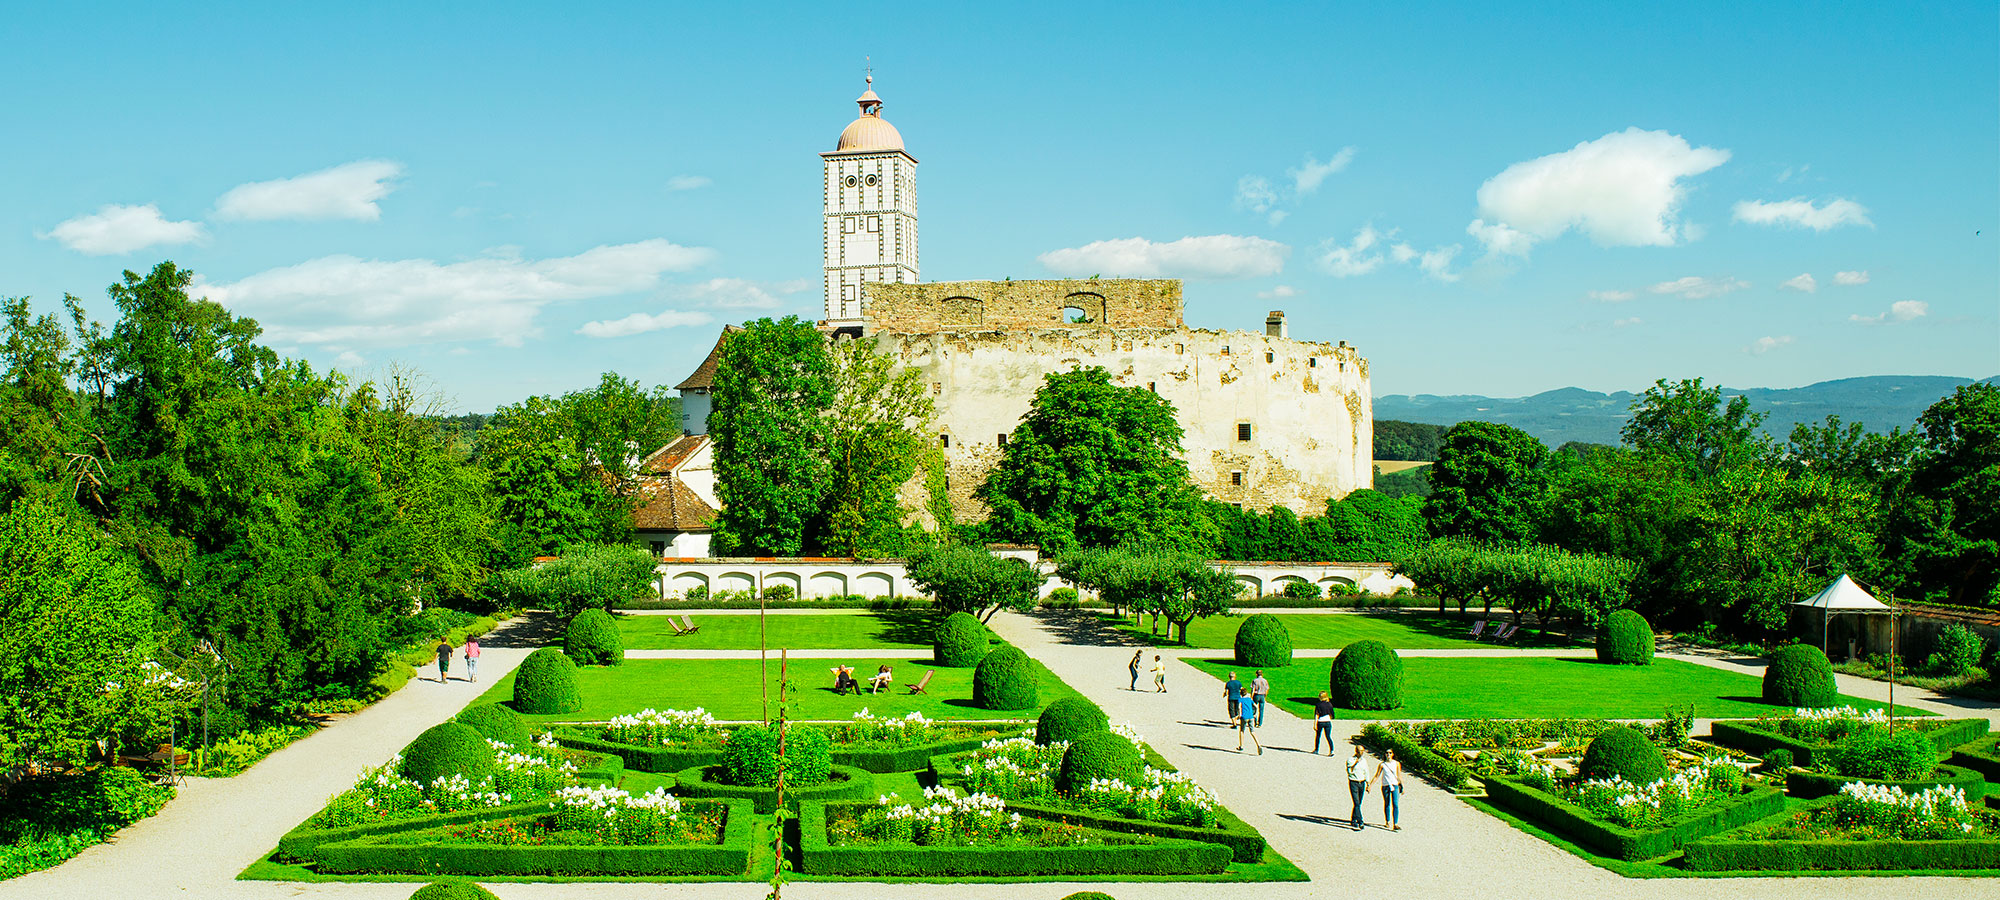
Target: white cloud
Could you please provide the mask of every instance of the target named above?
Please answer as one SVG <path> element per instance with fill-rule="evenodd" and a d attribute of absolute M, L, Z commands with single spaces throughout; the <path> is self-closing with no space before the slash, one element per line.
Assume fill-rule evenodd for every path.
<path fill-rule="evenodd" d="M 1286 210 L 1272 210 L 1268 215 L 1268 221 L 1271 226 L 1276 226 L 1282 223 L 1291 213 Z"/>
<path fill-rule="evenodd" d="M 667 181 L 667 190 L 676 192 L 681 191 L 693 190 L 709 186 L 713 181 L 705 175 L 675 175 Z"/>
<path fill-rule="evenodd" d="M 709 314 L 698 311 L 665 310 L 656 314 L 634 313 L 620 319 L 587 322 L 578 329 L 576 333 L 593 338 L 617 338 L 676 327 L 708 324 L 713 320 Z"/>
<path fill-rule="evenodd" d="M 1441 247 L 1422 253 L 1418 259 L 1419 268 L 1428 276 L 1447 283 L 1459 280 L 1460 275 L 1449 271 L 1449 267 L 1463 249 L 1458 243 L 1445 247 Z"/>
<path fill-rule="evenodd" d="M 1681 180 L 1713 169 L 1730 159 L 1730 151 L 1709 147 L 1691 147 L 1682 137 L 1663 131 L 1642 131 L 1635 127 L 1578 144 L 1573 149 L 1514 164 L 1484 183 L 1477 193 L 1480 217 L 1467 229 L 1494 254 L 1525 256 L 1530 246 L 1576 228 L 1601 246 L 1670 246 L 1692 237 L 1677 217 L 1687 189 Z"/>
<path fill-rule="evenodd" d="M 1807 293 L 1816 293 L 1817 284 L 1816 279 L 1809 273 L 1803 273 L 1795 277 L 1782 282 L 1781 287 Z"/>
<path fill-rule="evenodd" d="M 1263 277 L 1280 273 L 1291 248 L 1287 245 L 1258 237 L 1225 235 L 1189 236 L 1172 242 L 1155 242 L 1135 237 L 1094 242 L 1078 248 L 1054 250 L 1040 255 L 1037 259 L 1054 273 L 1074 277 L 1097 274 L 1137 277 L 1178 277 L 1202 279 L 1229 279 Z"/>
<path fill-rule="evenodd" d="M 1734 221 L 1763 225 L 1784 225 L 1809 228 L 1815 231 L 1823 231 L 1844 225 L 1873 226 L 1865 207 L 1851 200 L 1834 199 L 1819 207 L 1801 197 L 1788 200 L 1771 202 L 1757 201 L 1740 201 L 1733 206 Z"/>
<path fill-rule="evenodd" d="M 1263 213 L 1272 209 L 1280 199 L 1267 178 L 1253 175 L 1245 175 L 1239 179 L 1236 190 L 1235 203 L 1237 207 L 1259 213 Z"/>
<path fill-rule="evenodd" d="M 1629 301 L 1635 297 L 1634 292 L 1623 290 L 1594 290 L 1587 293 L 1588 299 L 1601 302 L 1613 303 Z"/>
<path fill-rule="evenodd" d="M 1906 300 L 1892 303 L 1889 311 L 1873 316 L 1850 315 L 1850 321 L 1866 324 L 1894 324 L 1912 321 L 1928 315 L 1928 303 L 1924 301 Z"/>
<path fill-rule="evenodd" d="M 1836 273 L 1833 280 L 1835 285 L 1846 286 L 1855 286 L 1867 284 L 1870 280 L 1869 272 L 1865 271 L 1840 271 Z"/>
<path fill-rule="evenodd" d="M 1615 320 L 1611 323 L 1614 328 L 1624 328 L 1643 324 L 1643 319 L 1638 317 L 1628 317 Z"/>
<path fill-rule="evenodd" d="M 1309 154 L 1300 168 L 1287 170 L 1287 175 L 1293 179 L 1293 191 L 1300 197 L 1314 193 L 1329 176 L 1342 170 L 1350 164 L 1355 154 L 1355 149 L 1350 146 L 1341 149 L 1324 163 L 1316 162 L 1313 156 Z"/>
<path fill-rule="evenodd" d="M 781 306 L 780 296 L 800 293 L 812 284 L 806 279 L 796 279 L 773 283 L 762 283 L 740 278 L 718 277 L 698 284 L 668 286 L 662 293 L 672 299 L 696 302 L 710 307 L 768 309 Z"/>
<path fill-rule="evenodd" d="M 1677 295 L 1686 299 L 1695 300 L 1718 296 L 1749 287 L 1749 283 L 1732 277 L 1718 278 L 1713 279 L 1697 276 L 1688 276 L 1676 280 L 1658 283 L 1647 289 L 1652 293 Z"/>
<path fill-rule="evenodd" d="M 217 199 L 216 216 L 222 219 L 257 220 L 317 220 L 344 219 L 371 221 L 379 219 L 381 210 L 376 202 L 396 188 L 390 181 L 405 170 L 401 163 L 381 160 L 361 160 L 294 177 L 239 185 Z"/>
<path fill-rule="evenodd" d="M 1785 336 L 1767 336 L 1758 338 L 1754 343 L 1745 349 L 1749 352 L 1760 355 L 1794 342 L 1794 337 L 1787 335 Z"/>
<path fill-rule="evenodd" d="M 540 333 L 535 321 L 542 307 L 552 302 L 620 295 L 656 288 L 663 273 L 688 270 L 712 260 L 714 251 L 652 239 L 628 244 L 600 246 L 573 256 L 536 260 L 515 257 L 485 258 L 445 264 L 426 259 L 368 260 L 340 254 L 258 273 L 232 283 L 200 286 L 196 292 L 259 320 L 266 328 L 267 340 L 335 348 L 386 347 L 464 340 L 492 340 L 511 347 Z"/>
<path fill-rule="evenodd" d="M 1343 245 L 1332 239 L 1324 240 L 1317 251 L 1317 261 L 1327 272 L 1335 277 L 1350 277 L 1371 273 L 1386 260 L 1382 253 L 1373 249 L 1379 240 L 1377 232 L 1370 226 L 1363 226 L 1355 235 L 1352 241 Z"/>
<path fill-rule="evenodd" d="M 48 232 L 39 234 L 42 239 L 55 239 L 71 250 L 93 255 L 121 254 L 157 245 L 185 244 L 206 239 L 206 230 L 198 221 L 172 221 L 165 219 L 155 204 L 136 206 L 110 204 L 102 207 L 95 213 L 77 216 L 59 223 Z"/>
<path fill-rule="evenodd" d="M 1281 299 L 1297 296 L 1300 292 L 1295 288 L 1289 285 L 1280 284 L 1275 286 L 1270 290 L 1258 292 L 1257 296 L 1262 299 Z"/>
<path fill-rule="evenodd" d="M 366 359 L 353 351 L 349 350 L 340 353 L 334 360 L 335 365 L 352 368 L 361 366 L 366 363 Z"/>

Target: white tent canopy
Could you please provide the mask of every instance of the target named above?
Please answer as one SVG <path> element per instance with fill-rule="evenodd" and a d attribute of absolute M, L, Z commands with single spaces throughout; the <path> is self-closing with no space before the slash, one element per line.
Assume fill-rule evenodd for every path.
<path fill-rule="evenodd" d="M 1830 612 L 1862 612 L 1873 611 L 1888 612 L 1892 609 L 1881 602 L 1857 584 L 1847 574 L 1842 574 L 1825 589 L 1813 597 L 1793 604 L 1803 606 L 1821 608 Z"/>

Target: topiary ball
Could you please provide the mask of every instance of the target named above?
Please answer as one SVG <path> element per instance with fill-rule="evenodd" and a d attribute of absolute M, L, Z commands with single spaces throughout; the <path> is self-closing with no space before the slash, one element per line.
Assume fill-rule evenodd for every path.
<path fill-rule="evenodd" d="M 1038 719 L 1035 740 L 1039 746 L 1059 742 L 1071 742 L 1084 735 L 1108 730 L 1108 716 L 1092 702 L 1081 696 L 1069 696 L 1056 701 L 1044 710 Z"/>
<path fill-rule="evenodd" d="M 1796 644 L 1783 647 L 1772 654 L 1762 681 L 1762 698 L 1764 702 L 1784 707 L 1803 708 L 1824 708 L 1834 706 L 1837 695 L 1837 688 L 1830 662 L 1820 649 L 1809 645 Z"/>
<path fill-rule="evenodd" d="M 727 784 L 758 787 L 774 785 L 781 767 L 779 763 L 779 736 L 776 729 L 760 725 L 747 725 L 730 731 L 722 750 L 721 781 Z M 831 774 L 831 742 L 824 732 L 814 728 L 792 727 L 785 732 L 783 769 L 788 786 L 801 786 L 824 783 Z"/>
<path fill-rule="evenodd" d="M 1352 709 L 1387 710 L 1402 706 L 1403 663 L 1399 656 L 1383 642 L 1375 640 L 1362 640 L 1350 644 L 1337 655 L 1330 669 L 1329 684 L 1332 699 L 1336 706 Z"/>
<path fill-rule="evenodd" d="M 532 739 L 527 723 L 519 714 L 497 703 L 485 703 L 471 706 L 460 712 L 452 721 L 469 726 L 490 740 L 516 746 L 526 746 Z"/>
<path fill-rule="evenodd" d="M 573 712 L 583 707 L 576 683 L 575 665 L 560 649 L 544 646 L 530 654 L 522 663 L 515 677 L 513 704 L 515 711 L 526 714 L 551 714 Z"/>
<path fill-rule="evenodd" d="M 935 658 L 938 666 L 964 668 L 978 666 L 987 653 L 989 645 L 987 629 L 975 616 L 962 612 L 954 612 L 943 620 L 934 633 Z"/>
<path fill-rule="evenodd" d="M 479 885 L 469 882 L 452 881 L 434 883 L 421 888 L 410 896 L 410 900 L 499 900 L 494 894 Z"/>
<path fill-rule="evenodd" d="M 990 652 L 978 663 L 973 680 L 973 703 L 976 707 L 993 710 L 1017 710 L 1033 708 L 1039 704 L 1038 679 L 1031 660 L 1023 651 L 1011 646 L 1004 646 Z"/>
<path fill-rule="evenodd" d="M 1276 668 L 1288 666 L 1292 662 L 1293 648 L 1289 633 L 1282 620 L 1270 614 L 1256 614 L 1246 618 L 1234 636 L 1235 665 L 1254 668 Z"/>
<path fill-rule="evenodd" d="M 492 774 L 496 767 L 495 751 L 482 734 L 469 726 L 455 722 L 446 722 L 432 727 L 421 734 L 405 749 L 399 771 L 405 777 L 420 784 L 427 785 L 440 778 L 457 775 L 477 784 Z"/>
<path fill-rule="evenodd" d="M 1655 656 L 1655 634 L 1642 615 L 1630 609 L 1621 609 L 1611 613 L 1601 625 L 1596 641 L 1596 654 L 1600 662 L 1629 665 L 1649 665 Z"/>
<path fill-rule="evenodd" d="M 1114 898 L 1105 893 L 1097 891 L 1078 891 L 1064 897 L 1062 900 L 1114 900 Z"/>
<path fill-rule="evenodd" d="M 1590 742 L 1579 765 L 1579 772 L 1585 779 L 1608 779 L 1617 775 L 1634 784 L 1649 784 L 1666 778 L 1669 773 L 1664 755 L 1641 731 L 1628 727 L 1621 726 L 1608 729 Z"/>
<path fill-rule="evenodd" d="M 1131 780 L 1143 772 L 1143 762 L 1137 747 L 1127 738 L 1107 731 L 1083 735 L 1072 741 L 1063 756 L 1057 778 L 1057 787 L 1066 791 L 1073 791 L 1088 785 L 1094 779 Z"/>
<path fill-rule="evenodd" d="M 563 649 L 573 662 L 583 665 L 620 665 L 624 660 L 622 637 L 614 619 L 604 609 L 592 608 L 583 611 L 572 619 L 568 628 Z"/>

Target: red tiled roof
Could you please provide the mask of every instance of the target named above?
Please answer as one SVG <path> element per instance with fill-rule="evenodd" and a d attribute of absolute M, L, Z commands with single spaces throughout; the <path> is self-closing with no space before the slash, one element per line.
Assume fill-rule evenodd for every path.
<path fill-rule="evenodd" d="M 639 530 L 698 532 L 712 531 L 718 511 L 705 502 L 681 480 L 665 476 L 640 476 L 636 490 L 640 505 L 631 514 L 632 527 Z"/>
<path fill-rule="evenodd" d="M 642 475 L 667 475 L 673 473 L 700 449 L 709 439 L 707 435 L 684 435 L 649 454 L 638 466 L 638 473 Z"/>
<path fill-rule="evenodd" d="M 701 389 L 711 389 L 719 363 L 719 357 L 723 344 L 731 333 L 743 330 L 740 326 L 726 325 L 717 342 L 703 361 L 693 373 L 676 386 L 676 390 Z"/>

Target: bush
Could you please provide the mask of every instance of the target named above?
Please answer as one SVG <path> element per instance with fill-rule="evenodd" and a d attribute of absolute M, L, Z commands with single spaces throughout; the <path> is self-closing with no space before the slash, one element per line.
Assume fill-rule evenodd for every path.
<path fill-rule="evenodd" d="M 1790 749 L 1778 748 L 1770 751 L 1763 755 L 1762 770 L 1768 773 L 1784 773 L 1794 766 L 1794 758 Z"/>
<path fill-rule="evenodd" d="M 709 598 L 709 588 L 705 585 L 695 585 L 688 588 L 683 594 L 683 600 L 687 603 L 699 603 L 706 602 Z"/>
<path fill-rule="evenodd" d="M 1350 644 L 1337 655 L 1330 669 L 1330 691 L 1335 704 L 1343 708 L 1380 710 L 1393 709 L 1402 706 L 1403 663 L 1393 650 L 1379 640 L 1362 640 Z"/>
<path fill-rule="evenodd" d="M 1020 710 L 1035 707 L 1039 702 L 1037 674 L 1029 657 L 1019 649 L 1011 646 L 1003 646 L 990 652 L 978 663 L 973 680 L 973 706 L 991 710 Z"/>
<path fill-rule="evenodd" d="M 1831 664 L 1820 648 L 1794 643 L 1780 648 L 1772 654 L 1762 682 L 1762 698 L 1764 702 L 1784 707 L 1803 708 L 1824 708 L 1834 706 L 1837 690 Z"/>
<path fill-rule="evenodd" d="M 452 720 L 468 726 L 490 740 L 516 746 L 526 746 L 533 740 L 527 723 L 519 714 L 497 703 L 486 703 L 470 706 L 461 712 Z"/>
<path fill-rule="evenodd" d="M 1292 664 L 1293 648 L 1288 630 L 1281 620 L 1271 614 L 1255 614 L 1245 619 L 1238 629 L 1234 641 L 1235 665 L 1255 668 L 1280 668 Z"/>
<path fill-rule="evenodd" d="M 80 774 L 46 775 L 22 780 L 8 790 L 6 815 L 0 817 L 0 843 L 14 836 L 6 833 L 16 824 L 28 824 L 49 832 L 90 829 L 106 832 L 155 814 L 174 794 L 173 788 L 153 785 L 135 770 L 127 767 L 104 767 Z"/>
<path fill-rule="evenodd" d="M 1885 780 L 1911 780 L 1921 778 L 1930 773 L 1937 763 L 1936 751 L 1926 736 L 1912 729 L 1898 730 L 1892 733 L 1880 727 L 1848 735 L 1834 744 L 1828 760 L 1841 776 Z"/>
<path fill-rule="evenodd" d="M 786 602 L 794 600 L 796 593 L 790 585 L 767 585 L 761 592 L 762 599 L 771 602 Z"/>
<path fill-rule="evenodd" d="M 1294 600 L 1319 600 L 1325 595 L 1317 585 L 1302 581 L 1293 581 L 1285 584 L 1280 593 L 1285 597 Z"/>
<path fill-rule="evenodd" d="M 434 883 L 421 888 L 410 896 L 410 900 L 499 900 L 496 896 L 481 886 L 470 882 L 450 881 Z"/>
<path fill-rule="evenodd" d="M 405 749 L 400 769 L 401 774 L 413 781 L 426 785 L 440 778 L 457 775 L 477 784 L 496 770 L 495 751 L 480 732 L 467 725 L 454 722 L 446 722 L 432 727 L 421 734 Z"/>
<path fill-rule="evenodd" d="M 935 661 L 942 667 L 964 668 L 977 666 L 987 653 L 989 645 L 987 628 L 969 613 L 957 612 L 948 616 L 939 624 L 934 635 Z"/>
<path fill-rule="evenodd" d="M 582 611 L 570 622 L 563 647 L 564 653 L 574 662 L 581 665 L 620 665 L 624 660 L 621 634 L 610 614 L 602 609 L 591 608 Z"/>
<path fill-rule="evenodd" d="M 573 712 L 581 708 L 582 704 L 575 677 L 575 664 L 560 650 L 553 647 L 543 647 L 533 652 L 524 660 L 516 674 L 513 702 L 515 711 L 526 714 L 551 714 Z"/>
<path fill-rule="evenodd" d="M 1066 791 L 1074 791 L 1099 778 L 1125 780 L 1136 778 L 1142 772 L 1143 763 L 1137 747 L 1127 738 L 1107 731 L 1083 735 L 1071 742 L 1063 756 L 1057 778 L 1057 788 Z"/>
<path fill-rule="evenodd" d="M 1617 776 L 1635 784 L 1649 784 L 1665 778 L 1669 773 L 1663 754 L 1643 733 L 1633 728 L 1621 726 L 1607 730 L 1589 743 L 1579 766 L 1579 774 L 1588 779 L 1607 779 Z"/>
<path fill-rule="evenodd" d="M 1947 677 L 1961 676 L 1979 665 L 1985 654 L 1985 643 L 1972 629 L 1954 623 L 1944 627 L 1937 638 L 1935 650 L 1928 659 L 1926 667 L 1932 674 Z"/>
<path fill-rule="evenodd" d="M 1062 900 L 1114 900 L 1114 898 L 1105 893 L 1097 891 L 1078 891 L 1063 897 Z"/>
<path fill-rule="evenodd" d="M 1044 710 L 1038 720 L 1035 738 L 1036 744 L 1043 745 L 1059 742 L 1071 742 L 1086 734 L 1107 731 L 1109 723 L 1107 714 L 1083 696 L 1071 696 L 1057 700 Z"/>
<path fill-rule="evenodd" d="M 1060 587 L 1051 591 L 1048 597 L 1042 599 L 1040 605 L 1047 608 L 1058 609 L 1074 609 L 1079 608 L 1081 604 L 1079 595 L 1076 589 L 1071 587 Z"/>
<path fill-rule="evenodd" d="M 774 786 L 780 769 L 778 749 L 779 735 L 775 729 L 760 725 L 746 725 L 732 731 L 722 750 L 721 781 L 726 784 L 751 787 Z M 831 743 L 824 732 L 811 728 L 789 728 L 785 734 L 784 770 L 788 786 L 807 786 L 826 782 L 832 770 Z"/>
<path fill-rule="evenodd" d="M 1596 654 L 1600 662 L 1628 665 L 1649 665 L 1653 660 L 1655 652 L 1655 636 L 1650 626 L 1638 612 L 1626 608 L 1612 612 L 1604 621 L 1596 639 Z"/>

